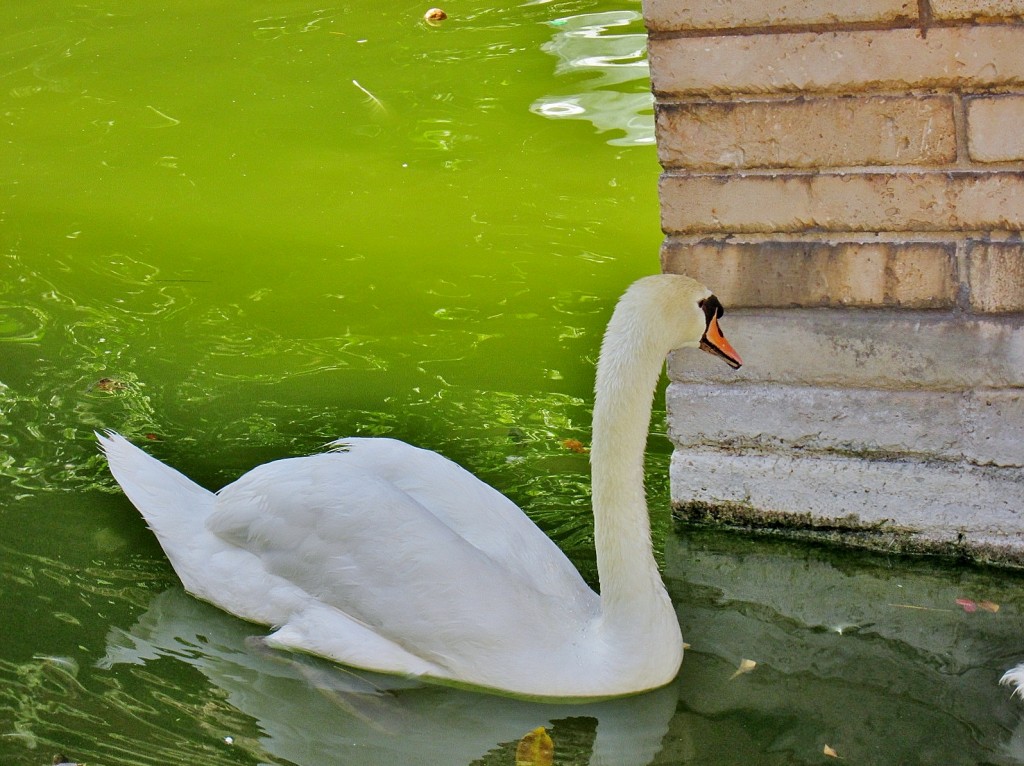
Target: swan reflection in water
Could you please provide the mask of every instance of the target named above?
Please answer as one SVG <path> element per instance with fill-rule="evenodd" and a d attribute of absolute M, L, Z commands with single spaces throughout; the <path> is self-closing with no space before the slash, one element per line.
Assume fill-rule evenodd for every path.
<path fill-rule="evenodd" d="M 469 764 L 504 743 L 515 742 L 530 731 L 572 717 L 586 717 L 597 721 L 589 764 L 593 766 L 646 766 L 658 755 L 679 697 L 676 683 L 643 695 L 586 704 L 549 704 L 502 697 L 349 669 L 310 657 L 269 649 L 253 634 L 260 629 L 189 596 L 180 588 L 173 588 L 157 596 L 129 632 L 117 628 L 109 633 L 103 667 L 125 664 L 141 665 L 168 656 L 195 667 L 224 692 L 230 705 L 254 719 L 263 735 L 259 742 L 267 753 L 300 766 L 318 766 L 341 759 L 349 766 L 364 764 Z"/>

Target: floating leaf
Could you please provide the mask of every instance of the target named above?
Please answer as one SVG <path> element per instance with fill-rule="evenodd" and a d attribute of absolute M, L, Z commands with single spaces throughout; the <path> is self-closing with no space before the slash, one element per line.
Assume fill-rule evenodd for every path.
<path fill-rule="evenodd" d="M 954 602 L 958 605 L 967 613 L 973 613 L 980 609 L 992 613 L 999 612 L 1000 606 L 993 602 L 985 600 L 979 602 L 966 598 L 957 598 Z"/>
<path fill-rule="evenodd" d="M 833 758 L 840 758 L 836 750 L 827 744 L 823 747 L 823 755 Z"/>
<path fill-rule="evenodd" d="M 964 598 L 957 598 L 954 602 L 958 605 L 967 613 L 972 613 L 976 611 L 978 607 L 977 603 L 970 599 Z"/>
<path fill-rule="evenodd" d="M 562 441 L 562 446 L 572 452 L 580 454 L 588 452 L 588 450 L 580 440 L 570 438 Z"/>
<path fill-rule="evenodd" d="M 742 659 L 739 666 L 730 678 L 729 680 L 732 680 L 741 675 L 751 672 L 757 666 L 757 662 L 749 659 Z"/>
<path fill-rule="evenodd" d="M 551 766 L 553 762 L 553 756 L 554 746 L 551 738 L 544 727 L 537 727 L 522 738 L 517 746 L 515 760 L 516 766 Z"/>

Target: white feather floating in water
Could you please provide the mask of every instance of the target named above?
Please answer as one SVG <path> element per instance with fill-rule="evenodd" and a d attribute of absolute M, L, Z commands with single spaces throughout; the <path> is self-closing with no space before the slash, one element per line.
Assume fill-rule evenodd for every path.
<path fill-rule="evenodd" d="M 374 105 L 379 111 L 386 111 L 384 104 L 372 93 L 358 82 L 357 80 L 353 79 L 352 84 L 363 93 L 366 95 L 368 101 Z"/>

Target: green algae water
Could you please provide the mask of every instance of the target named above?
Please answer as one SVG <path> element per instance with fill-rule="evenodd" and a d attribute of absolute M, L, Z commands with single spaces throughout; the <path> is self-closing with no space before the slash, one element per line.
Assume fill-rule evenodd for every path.
<path fill-rule="evenodd" d="M 261 461 L 312 452 L 339 435 L 389 435 L 443 452 L 513 497 L 593 579 L 587 467 L 592 375 L 601 330 L 617 294 L 634 278 L 657 270 L 658 223 L 653 125 L 639 3 L 541 0 L 503 7 L 463 0 L 435 27 L 422 21 L 428 5 L 355 2 L 325 7 L 280 0 L 252 4 L 96 2 L 72 5 L 45 0 L 0 6 L 0 596 L 0 764 L 48 764 L 56 751 L 90 764 L 513 764 L 518 739 L 543 724 L 555 741 L 555 764 L 822 763 L 826 745 L 849 762 L 974 764 L 1024 761 L 1024 709 L 995 684 L 1002 670 L 1024 658 L 1021 580 L 1008 575 L 669 528 L 663 415 L 656 411 L 647 463 L 656 535 L 690 649 L 678 682 L 654 694 L 586 706 L 546 706 L 362 674 L 306 658 L 268 652 L 251 638 L 264 632 L 185 596 L 151 534 L 109 477 L 93 443 L 93 429 L 115 428 L 208 487 L 219 487 Z"/>

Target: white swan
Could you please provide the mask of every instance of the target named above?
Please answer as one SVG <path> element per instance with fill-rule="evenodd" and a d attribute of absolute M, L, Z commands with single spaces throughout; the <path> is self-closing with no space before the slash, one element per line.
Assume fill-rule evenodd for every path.
<path fill-rule="evenodd" d="M 595 541 L 601 596 L 589 588 L 563 553 L 507 498 L 440 455 L 385 438 L 340 439 L 328 453 L 276 461 L 257 467 L 214 495 L 111 432 L 99 437 L 113 475 L 155 533 L 187 591 L 237 616 L 277 628 L 265 640 L 270 646 L 312 653 L 360 668 L 410 675 L 536 698 L 601 698 L 628 694 L 663 686 L 675 677 L 683 655 L 679 624 L 653 558 L 643 479 L 643 460 L 653 393 L 666 353 L 680 347 L 702 347 L 738 368 L 742 361 L 720 332 L 721 305 L 708 289 L 685 276 L 657 275 L 636 281 L 619 300 L 604 337 L 597 373 L 591 452 Z"/>

